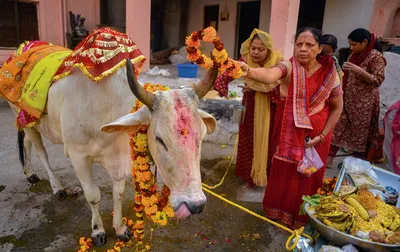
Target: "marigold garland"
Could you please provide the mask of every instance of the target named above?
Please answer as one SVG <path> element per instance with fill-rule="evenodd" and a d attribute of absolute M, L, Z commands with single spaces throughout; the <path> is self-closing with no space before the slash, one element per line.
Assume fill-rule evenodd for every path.
<path fill-rule="evenodd" d="M 143 126 L 139 131 L 130 135 L 131 157 L 133 163 L 132 172 L 133 180 L 135 188 L 134 205 L 137 219 L 133 227 L 134 238 L 140 243 L 143 243 L 144 233 L 144 215 L 156 224 L 165 225 L 167 224 L 167 218 L 175 216 L 172 208 L 169 204 L 170 189 L 165 185 L 163 187 L 161 193 L 157 192 L 154 174 L 150 170 L 152 159 L 148 149 L 147 126 Z M 168 87 L 157 84 L 146 83 L 144 87 L 146 91 L 153 92 L 158 90 L 165 91 L 170 89 Z M 135 105 L 132 111 L 134 113 L 144 105 L 137 99 Z M 150 248 L 151 244 L 148 244 L 146 248 Z"/>
<path fill-rule="evenodd" d="M 226 50 L 223 43 L 218 36 L 216 31 L 214 27 L 209 27 L 203 30 L 193 32 L 191 35 L 187 37 L 185 42 L 187 46 L 187 58 L 191 61 L 206 69 L 210 69 L 217 65 L 219 74 L 226 72 L 235 79 L 240 78 L 242 74 L 241 68 L 237 62 L 230 59 Z M 206 42 L 210 42 L 214 44 L 214 48 L 212 53 L 214 60 L 211 59 L 204 54 L 199 50 L 201 40 Z"/>

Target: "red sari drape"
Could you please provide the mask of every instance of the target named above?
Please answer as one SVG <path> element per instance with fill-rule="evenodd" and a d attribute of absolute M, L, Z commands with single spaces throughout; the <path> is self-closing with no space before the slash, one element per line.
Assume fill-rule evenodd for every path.
<path fill-rule="evenodd" d="M 341 94 L 340 86 L 334 89 L 325 85 L 333 85 L 327 83 L 328 77 L 332 83 L 332 71 L 336 71 L 332 66 L 334 62 L 326 59 L 320 62 L 323 65 L 311 76 L 306 78 L 305 104 L 308 106 L 314 103 L 316 98 L 321 97 L 327 97 L 321 102 L 325 105 L 320 111 L 308 117 L 313 129 L 296 128 L 293 113 L 286 108 L 293 108 L 293 88 L 296 83 L 293 79 L 293 72 L 292 75 L 292 80 L 289 86 L 289 93 L 287 98 L 281 98 L 276 108 L 274 122 L 288 122 L 286 123 L 275 123 L 270 141 L 271 152 L 276 154 L 272 160 L 272 166 L 268 178 L 268 182 L 264 196 L 263 205 L 267 217 L 273 219 L 277 219 L 289 226 L 296 226 L 304 224 L 308 221 L 307 216 L 299 216 L 299 212 L 303 195 L 314 195 L 319 187 L 322 185 L 332 134 L 326 136 L 325 142 L 317 144 L 315 148 L 325 165 L 318 171 L 309 177 L 304 176 L 297 171 L 298 160 L 294 162 L 305 153 L 297 152 L 294 150 L 305 150 L 304 140 L 307 135 L 312 138 L 321 134 L 330 113 L 329 102 L 329 96 L 334 97 Z M 276 152 L 278 146 L 288 148 L 290 140 L 287 135 L 293 136 L 297 140 L 290 143 L 298 145 L 293 148 L 283 150 L 279 153 L 286 153 L 286 160 Z M 299 137 L 300 136 L 302 143 L 298 143 Z M 322 95 L 321 92 L 329 92 Z"/>

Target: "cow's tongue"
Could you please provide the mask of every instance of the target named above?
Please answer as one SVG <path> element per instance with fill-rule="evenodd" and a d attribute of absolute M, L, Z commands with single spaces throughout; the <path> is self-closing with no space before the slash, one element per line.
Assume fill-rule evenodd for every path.
<path fill-rule="evenodd" d="M 175 211 L 175 217 L 180 220 L 186 219 L 191 214 L 188 208 L 187 208 L 186 204 L 181 204 L 181 205 L 177 211 Z"/>

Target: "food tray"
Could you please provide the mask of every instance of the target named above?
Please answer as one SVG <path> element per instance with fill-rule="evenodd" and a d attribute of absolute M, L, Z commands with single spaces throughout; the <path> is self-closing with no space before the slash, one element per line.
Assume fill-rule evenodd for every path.
<path fill-rule="evenodd" d="M 392 245 L 380 243 L 372 242 L 353 236 L 343 233 L 332 228 L 324 224 L 318 220 L 310 213 L 308 209 L 310 204 L 306 202 L 305 207 L 306 212 L 310 218 L 310 222 L 313 227 L 319 232 L 321 236 L 332 242 L 336 245 L 341 247 L 349 244 L 353 244 L 364 251 L 378 252 L 382 252 L 393 251 L 400 252 L 400 245 Z"/>

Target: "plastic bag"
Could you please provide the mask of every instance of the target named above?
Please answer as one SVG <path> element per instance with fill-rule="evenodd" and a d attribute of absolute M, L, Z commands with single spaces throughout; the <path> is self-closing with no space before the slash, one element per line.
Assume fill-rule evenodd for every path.
<path fill-rule="evenodd" d="M 297 171 L 303 174 L 308 177 L 309 177 L 314 173 L 324 166 L 324 164 L 321 159 L 314 147 L 309 147 L 311 148 L 306 148 L 303 159 L 299 162 L 297 169 Z"/>
<path fill-rule="evenodd" d="M 333 246 L 327 245 L 323 245 L 319 251 L 320 252 L 343 252 L 343 250 L 339 248 Z"/>
<path fill-rule="evenodd" d="M 364 174 L 366 175 L 376 182 L 378 182 L 378 175 L 373 171 L 372 166 L 369 162 L 357 158 L 351 157 L 346 157 L 343 162 L 343 164 L 346 168 L 346 172 L 350 174 L 360 174 L 358 175 Z"/>
<path fill-rule="evenodd" d="M 348 244 L 350 245 L 347 245 L 343 247 L 342 248 L 343 251 L 346 252 L 358 252 L 358 251 L 352 244 Z"/>

